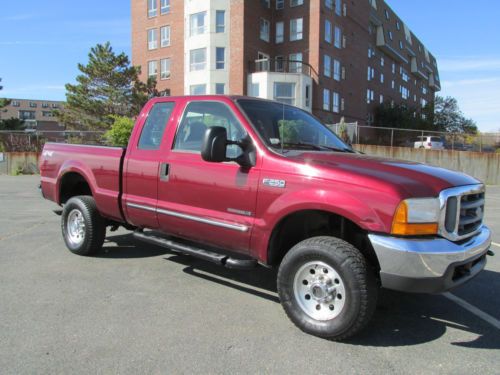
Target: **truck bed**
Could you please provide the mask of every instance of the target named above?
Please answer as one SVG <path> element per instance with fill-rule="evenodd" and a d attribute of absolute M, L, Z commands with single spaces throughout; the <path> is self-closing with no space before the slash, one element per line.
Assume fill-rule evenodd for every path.
<path fill-rule="evenodd" d="M 44 197 L 59 204 L 64 203 L 60 192 L 61 181 L 65 178 L 71 178 L 71 173 L 77 170 L 83 173 L 88 184 L 93 189 L 92 193 L 103 217 L 119 221 L 123 220 L 119 201 L 120 193 L 123 158 L 126 150 L 125 148 L 100 146 L 47 143 L 44 147 L 40 160 L 41 182 L 42 193 Z"/>

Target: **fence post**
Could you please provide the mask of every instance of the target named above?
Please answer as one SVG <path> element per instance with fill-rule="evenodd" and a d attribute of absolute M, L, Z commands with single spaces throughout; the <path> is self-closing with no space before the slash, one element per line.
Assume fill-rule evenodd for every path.
<path fill-rule="evenodd" d="M 393 147 L 394 135 L 394 129 L 391 129 L 391 148 Z"/>
<path fill-rule="evenodd" d="M 480 133 L 479 138 L 480 143 L 479 141 L 479 143 L 480 147 L 479 152 L 482 152 L 482 136 Z"/>

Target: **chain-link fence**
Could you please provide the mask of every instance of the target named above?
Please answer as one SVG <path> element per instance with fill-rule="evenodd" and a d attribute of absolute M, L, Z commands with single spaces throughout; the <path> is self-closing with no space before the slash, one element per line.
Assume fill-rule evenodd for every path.
<path fill-rule="evenodd" d="M 355 123 L 328 125 L 334 131 L 346 142 L 352 144 L 418 148 L 427 149 L 446 149 L 460 151 L 489 152 L 500 152 L 500 133 L 495 133 L 472 135 L 415 130 L 364 126 L 360 126 Z M 0 152 L 40 152 L 46 142 L 53 142 L 77 144 L 107 145 L 103 132 L 93 131 L 45 131 L 41 132 L 7 131 L 0 131 Z"/>
<path fill-rule="evenodd" d="M 106 143 L 103 132 L 91 131 L 43 131 L 39 132 L 35 131 L 31 132 L 21 131 L 0 131 L 0 152 L 41 152 L 43 145 L 47 142 L 69 143 L 76 144 L 82 144 L 105 145 Z"/>
<path fill-rule="evenodd" d="M 330 128 L 345 141 L 351 144 L 374 145 L 397 147 L 406 147 L 424 149 L 444 149 L 460 151 L 489 152 L 500 152 L 500 133 L 484 133 L 475 135 L 429 131 L 365 126 L 360 126 L 355 123 L 349 123 L 347 124 L 336 124 L 330 125 Z"/>

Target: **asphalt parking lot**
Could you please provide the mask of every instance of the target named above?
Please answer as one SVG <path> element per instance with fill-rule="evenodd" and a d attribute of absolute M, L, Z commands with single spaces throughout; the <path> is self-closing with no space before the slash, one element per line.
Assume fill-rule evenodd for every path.
<path fill-rule="evenodd" d="M 500 187 L 489 187 L 487 195 L 486 222 L 494 231 L 496 257 L 490 258 L 486 270 L 471 282 L 447 295 L 409 295 L 382 290 L 374 318 L 368 328 L 350 342 L 336 343 L 309 336 L 296 329 L 283 312 L 277 297 L 273 272 L 261 268 L 251 272 L 229 270 L 134 241 L 124 230 L 109 234 L 102 253 L 96 258 L 77 257 L 66 250 L 60 233 L 59 218 L 50 211 L 57 207 L 41 198 L 37 191 L 38 177 L 0 177 L 0 374 L 69 373 L 313 373 L 398 374 L 402 373 L 435 374 L 498 374 L 500 367 L 500 329 L 496 325 L 500 319 Z"/>

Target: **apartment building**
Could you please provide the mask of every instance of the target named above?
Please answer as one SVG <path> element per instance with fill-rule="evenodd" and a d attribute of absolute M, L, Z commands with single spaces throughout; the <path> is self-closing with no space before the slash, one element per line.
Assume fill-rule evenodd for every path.
<path fill-rule="evenodd" d="M 0 120 L 16 118 L 24 121 L 25 127 L 26 130 L 53 131 L 59 131 L 64 130 L 64 126 L 59 122 L 55 116 L 54 111 L 59 110 L 64 107 L 64 103 L 59 101 L 39 100 L 15 99 L 10 99 L 10 104 L 0 110 Z"/>
<path fill-rule="evenodd" d="M 142 67 L 142 79 L 156 77 L 159 89 L 168 95 L 205 94 L 246 95 L 277 100 L 298 106 L 313 113 L 326 122 L 333 123 L 343 118 L 348 122 L 372 123 L 375 108 L 382 103 L 394 105 L 402 103 L 419 111 L 434 100 L 435 92 L 441 90 L 436 59 L 408 27 L 383 0 L 132 0 L 132 62 Z"/>

